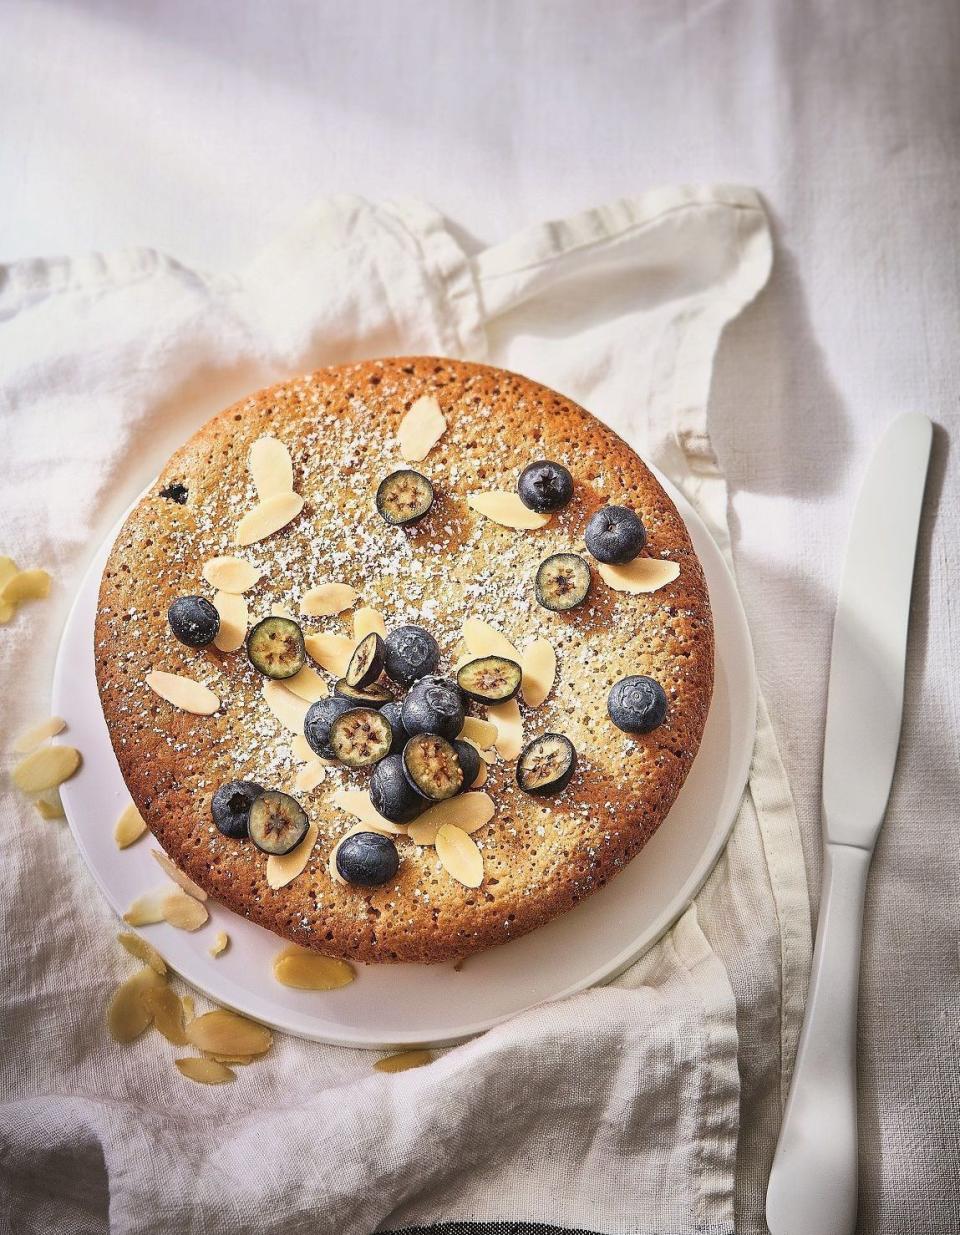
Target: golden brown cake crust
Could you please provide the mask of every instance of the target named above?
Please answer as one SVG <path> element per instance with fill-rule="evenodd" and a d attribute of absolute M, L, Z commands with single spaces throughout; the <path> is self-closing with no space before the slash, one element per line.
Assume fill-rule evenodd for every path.
<path fill-rule="evenodd" d="M 661 825 L 701 743 L 713 682 L 713 627 L 703 573 L 677 509 L 640 459 L 617 435 L 571 401 L 521 376 L 480 365 L 423 357 L 380 360 L 332 368 L 259 392 L 213 418 L 169 460 L 156 483 L 126 519 L 103 574 L 95 635 L 96 669 L 106 723 L 126 784 L 154 835 L 177 864 L 221 903 L 299 944 L 359 961 L 445 962 L 514 938 L 569 909 L 620 871 Z M 579 751 L 579 768 L 569 787 L 554 799 L 534 799 L 517 790 L 514 762 L 497 761 L 485 787 L 498 807 L 491 824 L 474 834 L 483 851 L 485 878 L 478 890 L 465 889 L 440 867 L 434 850 L 400 837 L 401 867 L 395 880 L 374 891 L 335 883 L 326 868 L 335 839 L 357 821 L 327 801 L 336 787 L 366 788 L 367 773 L 333 769 L 313 793 L 296 793 L 292 738 L 262 701 L 262 681 L 243 652 L 192 651 L 175 641 L 164 617 L 173 598 L 187 594 L 214 595 L 200 574 L 207 559 L 232 552 L 257 564 L 264 576 L 247 594 L 251 624 L 280 604 L 295 612 L 302 592 L 327 580 L 348 583 L 393 626 L 413 621 L 433 631 L 444 653 L 439 672 L 448 672 L 462 653 L 459 634 L 464 618 L 485 618 L 521 647 L 539 635 L 551 641 L 559 657 L 557 686 L 539 710 L 522 709 L 525 741 L 544 731 L 564 731 Z M 548 553 L 581 549 L 589 515 L 608 501 L 635 507 L 649 532 L 646 554 L 679 562 L 679 579 L 650 596 L 614 592 L 596 575 L 588 602 L 565 615 L 546 611 L 532 597 L 535 567 Z M 246 778 L 296 795 L 319 826 L 319 839 L 303 875 L 276 891 L 265 880 L 266 857 L 247 841 L 228 840 L 211 823 L 210 800 L 218 784 Z M 419 468 L 433 479 L 439 497 L 427 520 L 412 529 L 387 528 L 374 509 L 373 495 L 381 478 L 402 465 L 395 434 L 403 413 L 422 394 L 436 395 L 450 427 Z M 481 490 L 514 488 L 520 468 L 539 457 L 561 461 L 574 473 L 575 499 L 542 530 L 516 531 L 497 526 L 467 508 L 467 495 Z M 256 502 L 246 460 L 252 442 L 269 433 L 288 444 L 305 510 L 287 528 L 245 550 L 232 545 L 235 524 Z M 646 736 L 622 733 L 606 716 L 608 688 L 627 673 L 647 673 L 662 683 L 670 700 L 666 723 Z M 143 684 L 151 668 L 197 677 L 217 692 L 223 707 L 211 718 L 177 711 Z M 351 634 L 349 615 L 303 619 L 305 630 Z M 172 483 L 187 487 L 185 505 L 160 495 Z"/>

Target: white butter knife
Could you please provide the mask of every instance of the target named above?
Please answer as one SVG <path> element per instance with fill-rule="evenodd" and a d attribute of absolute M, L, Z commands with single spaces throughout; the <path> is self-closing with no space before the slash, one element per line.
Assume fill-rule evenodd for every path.
<path fill-rule="evenodd" d="M 932 439 L 932 423 L 924 415 L 908 414 L 893 420 L 871 458 L 854 514 L 841 582 L 832 643 L 822 777 L 823 882 L 809 992 L 793 1077 L 767 1191 L 766 1216 L 771 1235 L 852 1235 L 857 1214 L 857 1013 L 862 920 L 868 870 L 890 792 L 900 736 L 911 587 L 922 502 Z"/>

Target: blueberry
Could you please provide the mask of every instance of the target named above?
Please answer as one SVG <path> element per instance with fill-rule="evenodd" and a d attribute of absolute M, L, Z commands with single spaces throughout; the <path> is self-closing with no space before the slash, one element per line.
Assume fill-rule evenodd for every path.
<path fill-rule="evenodd" d="M 401 685 L 407 686 L 433 672 L 439 663 L 440 651 L 438 644 L 431 634 L 422 628 L 414 625 L 406 625 L 390 632 L 385 639 L 385 671 L 391 679 Z"/>
<path fill-rule="evenodd" d="M 646 545 L 646 534 L 643 524 L 634 511 L 626 507 L 610 505 L 593 514 L 586 527 L 585 538 L 586 547 L 597 561 L 607 564 L 623 564 L 636 558 Z"/>
<path fill-rule="evenodd" d="M 357 705 L 355 701 L 337 695 L 323 698 L 313 703 L 307 711 L 304 720 L 304 735 L 312 750 L 320 757 L 330 759 L 336 758 L 334 752 L 329 743 L 331 726 L 336 718 L 354 709 Z"/>
<path fill-rule="evenodd" d="M 217 609 L 209 600 L 199 596 L 183 596 L 174 601 L 168 609 L 168 619 L 172 632 L 181 643 L 193 648 L 207 647 L 215 638 L 220 628 L 220 619 Z"/>
<path fill-rule="evenodd" d="M 401 704 L 391 700 L 380 709 L 381 715 L 387 719 L 391 727 L 393 738 L 389 754 L 397 754 L 401 752 L 409 736 L 403 726 L 401 715 Z"/>
<path fill-rule="evenodd" d="M 467 790 L 472 786 L 480 772 L 481 758 L 478 750 L 472 743 L 462 740 L 454 740 L 453 745 L 463 772 L 463 789 Z"/>
<path fill-rule="evenodd" d="M 214 824 L 222 834 L 234 839 L 246 838 L 248 834 L 248 822 L 250 809 L 254 801 L 264 793 L 263 787 L 253 782 L 236 780 L 222 784 L 214 793 L 211 803 L 211 812 Z"/>
<path fill-rule="evenodd" d="M 519 476 L 517 488 L 521 502 L 531 510 L 541 513 L 553 512 L 562 508 L 570 501 L 573 493 L 573 480 L 570 472 L 563 465 L 550 461 L 544 460 L 532 463 L 525 467 Z"/>
<path fill-rule="evenodd" d="M 369 792 L 374 809 L 386 819 L 399 824 L 411 822 L 421 814 L 431 804 L 411 786 L 404 772 L 402 754 L 392 754 L 375 765 L 370 781 Z"/>
<path fill-rule="evenodd" d="M 623 678 L 612 687 L 608 697 L 608 712 L 613 723 L 628 733 L 646 733 L 658 727 L 665 718 L 668 706 L 666 694 L 658 682 L 648 676 L 634 675 Z"/>
<path fill-rule="evenodd" d="M 174 502 L 181 505 L 185 505 L 189 496 L 189 492 L 186 486 L 179 482 L 176 482 L 160 490 L 159 496 L 163 498 Z"/>
<path fill-rule="evenodd" d="M 366 887 L 382 886 L 396 875 L 400 861 L 396 844 L 387 836 L 373 832 L 360 832 L 347 837 L 338 847 L 336 857 L 336 868 L 342 878 L 355 885 Z"/>
<path fill-rule="evenodd" d="M 464 696 L 455 682 L 441 677 L 429 676 L 418 681 L 409 691 L 402 704 L 401 715 L 403 725 L 409 735 L 432 734 L 451 740 L 457 736 L 463 727 L 465 716 Z"/>

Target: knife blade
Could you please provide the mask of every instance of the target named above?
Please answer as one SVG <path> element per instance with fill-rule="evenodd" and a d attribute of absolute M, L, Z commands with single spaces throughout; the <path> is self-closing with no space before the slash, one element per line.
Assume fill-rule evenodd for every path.
<path fill-rule="evenodd" d="M 825 840 L 872 849 L 881 825 L 894 773 L 901 726 L 910 595 L 921 510 L 932 437 L 932 421 L 920 414 L 904 414 L 891 423 L 870 461 L 855 509 L 841 580 L 832 642 L 823 763 L 822 800 Z"/>
<path fill-rule="evenodd" d="M 870 862 L 887 804 L 897 756 L 902 717 L 907 638 L 916 544 L 932 438 L 932 424 L 926 416 L 910 414 L 897 418 L 886 431 L 869 464 L 855 509 L 840 585 L 832 645 L 824 749 L 822 794 L 824 849 L 823 885 L 809 991 L 793 1076 L 767 1190 L 766 1217 L 771 1235 L 853 1235 L 857 1211 L 857 1007 L 863 911 Z"/>

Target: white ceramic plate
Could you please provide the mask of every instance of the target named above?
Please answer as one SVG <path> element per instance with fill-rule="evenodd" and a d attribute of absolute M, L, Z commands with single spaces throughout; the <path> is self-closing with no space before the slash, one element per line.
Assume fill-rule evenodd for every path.
<path fill-rule="evenodd" d="M 460 973 L 451 964 L 359 966 L 355 983 L 334 992 L 304 992 L 280 986 L 271 976 L 272 959 L 285 944 L 279 937 L 210 901 L 211 923 L 190 934 L 161 923 L 143 929 L 177 974 L 212 999 L 290 1034 L 338 1045 L 381 1049 L 411 1045 L 445 1045 L 474 1035 L 531 1005 L 568 995 L 611 979 L 624 970 L 676 920 L 700 888 L 725 845 L 746 782 L 755 732 L 756 682 L 748 628 L 736 588 L 709 533 L 688 502 L 661 476 L 685 520 L 706 574 L 715 619 L 717 664 L 714 695 L 701 748 L 677 801 L 651 841 L 615 880 L 569 913 L 522 938 L 470 958 Z M 93 628 L 100 576 L 114 539 L 111 535 L 90 566 L 65 627 L 55 672 L 53 710 L 69 722 L 65 738 L 83 749 L 84 767 L 61 791 L 68 820 L 87 865 L 113 909 L 121 915 L 137 895 L 162 884 L 164 877 L 149 851 L 158 843 L 149 835 L 124 852 L 115 847 L 112 828 L 128 797 L 108 736 L 95 681 Z M 231 935 L 230 950 L 214 960 L 207 952 L 214 935 L 221 928 Z"/>

